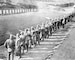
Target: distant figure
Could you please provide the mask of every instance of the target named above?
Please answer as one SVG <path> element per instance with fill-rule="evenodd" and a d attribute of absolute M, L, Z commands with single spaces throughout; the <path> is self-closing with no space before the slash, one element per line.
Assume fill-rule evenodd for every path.
<path fill-rule="evenodd" d="M 29 41 L 29 48 L 31 48 L 31 44 L 32 38 L 30 28 L 28 28 L 27 34 L 27 38 Z"/>
<path fill-rule="evenodd" d="M 16 56 L 20 56 L 18 57 L 21 58 L 21 44 L 19 34 L 16 34 L 15 44 L 16 52 Z"/>
<path fill-rule="evenodd" d="M 14 60 L 14 56 L 15 44 L 14 38 L 10 33 L 10 35 L 9 39 L 6 40 L 4 44 L 4 45 L 6 48 L 8 52 L 7 59 L 8 60 Z"/>
<path fill-rule="evenodd" d="M 20 36 L 20 40 L 21 52 L 22 50 L 24 55 L 25 43 L 25 35 L 23 30 L 22 32 L 21 30 L 20 34 L 19 38 Z"/>
<path fill-rule="evenodd" d="M 36 36 L 36 44 L 37 42 L 40 46 L 40 35 L 39 26 L 38 24 L 35 30 L 36 35 L 35 33 Z"/>
<path fill-rule="evenodd" d="M 49 36 L 49 29 L 48 31 L 49 28 L 48 21 L 45 25 L 45 36 L 46 34 L 45 38 L 48 38 Z"/>
<path fill-rule="evenodd" d="M 48 25 L 49 23 L 49 34 L 51 37 L 52 33 L 52 23 L 49 21 Z"/>
<path fill-rule="evenodd" d="M 35 36 L 35 32 L 34 34 L 35 30 L 33 26 L 31 28 L 31 36 L 32 36 L 31 40 L 32 38 L 31 43 L 33 45 L 35 45 L 35 40 L 36 42 Z"/>
<path fill-rule="evenodd" d="M 45 35 L 45 27 L 44 23 L 42 23 L 41 28 L 41 40 L 44 41 Z"/>
<path fill-rule="evenodd" d="M 63 19 L 62 24 L 63 29 L 65 26 L 65 19 Z"/>
<path fill-rule="evenodd" d="M 25 40 L 25 45 L 28 53 L 29 46 L 31 49 L 31 39 L 30 30 L 28 29 L 26 29 L 25 35 L 26 33 Z"/>

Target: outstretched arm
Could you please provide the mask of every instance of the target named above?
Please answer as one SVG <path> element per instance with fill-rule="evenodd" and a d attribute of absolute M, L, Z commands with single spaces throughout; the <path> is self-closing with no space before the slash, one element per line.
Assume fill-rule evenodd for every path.
<path fill-rule="evenodd" d="M 7 47 L 7 41 L 5 41 L 4 46 L 6 49 Z"/>

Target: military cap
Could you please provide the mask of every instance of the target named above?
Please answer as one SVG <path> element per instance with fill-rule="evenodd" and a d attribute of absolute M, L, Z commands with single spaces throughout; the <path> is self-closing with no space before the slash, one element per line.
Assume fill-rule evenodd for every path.
<path fill-rule="evenodd" d="M 41 29 L 44 29 L 45 28 L 45 24 L 43 23 L 42 22 Z"/>

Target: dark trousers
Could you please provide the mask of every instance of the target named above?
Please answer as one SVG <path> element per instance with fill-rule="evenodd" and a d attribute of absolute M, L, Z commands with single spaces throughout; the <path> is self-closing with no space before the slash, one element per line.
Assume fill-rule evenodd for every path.
<path fill-rule="evenodd" d="M 8 60 L 14 60 L 14 51 L 10 52 L 8 52 L 7 59 Z"/>
<path fill-rule="evenodd" d="M 20 52 L 19 56 L 21 59 L 21 45 L 19 51 Z"/>

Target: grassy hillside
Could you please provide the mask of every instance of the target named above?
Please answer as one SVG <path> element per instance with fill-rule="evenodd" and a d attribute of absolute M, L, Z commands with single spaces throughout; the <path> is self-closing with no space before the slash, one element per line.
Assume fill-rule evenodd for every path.
<path fill-rule="evenodd" d="M 18 32 L 18 29 L 21 29 L 22 28 L 22 29 L 27 27 L 29 27 L 33 25 L 35 26 L 36 24 L 41 23 L 47 19 L 43 18 L 49 16 L 50 18 L 54 16 L 58 17 L 57 16 L 60 16 L 64 14 L 65 15 L 63 12 L 61 14 L 60 11 L 57 12 L 55 11 L 53 12 L 53 10 L 52 11 L 50 11 L 51 9 L 50 10 L 49 9 L 46 11 L 46 9 L 45 9 L 46 7 L 43 7 L 45 9 L 45 11 L 42 11 L 43 9 L 41 10 L 41 12 L 33 13 L 32 14 L 27 14 L 26 16 L 24 13 L 23 15 L 11 15 L 11 16 L 8 15 L 8 16 L 4 16 L 4 17 L 2 17 L 2 20 L 0 15 L 0 41 L 1 42 L 0 45 L 2 45 L 6 39 L 8 37 L 6 33 L 9 31 L 11 31 L 13 34 Z M 34 7 L 37 7 L 35 5 L 27 5 L 27 4 L 18 3 L 18 5 L 8 4 L 5 6 L 6 9 L 8 7 L 9 8 L 9 6 L 14 8 L 34 8 Z M 3 9 L 4 7 L 1 7 Z M 6 6 L 8 6 L 6 7 Z M 17 7 L 17 6 L 19 6 Z M 54 14 L 54 13 L 56 13 Z M 42 4 L 41 4 L 42 5 Z M 12 5 L 13 5 L 13 6 Z M 40 5 L 39 5 L 40 6 Z"/>

